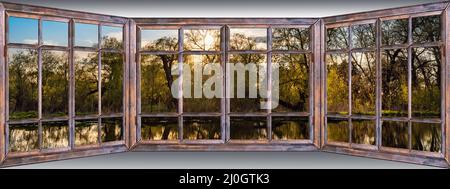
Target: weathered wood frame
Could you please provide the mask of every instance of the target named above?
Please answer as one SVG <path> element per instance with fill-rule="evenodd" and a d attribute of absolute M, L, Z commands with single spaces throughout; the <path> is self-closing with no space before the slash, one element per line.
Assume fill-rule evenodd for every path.
<path fill-rule="evenodd" d="M 2 45 L 0 50 L 2 55 L 1 60 L 2 65 L 1 70 L 1 91 L 2 97 L 0 101 L 2 105 L 0 118 L 1 124 L 0 129 L 3 136 L 1 138 L 2 149 L 0 157 L 2 160 L 2 166 L 7 166 L 19 164 L 62 159 L 117 152 L 123 152 L 129 150 L 124 139 L 128 139 L 128 122 L 127 118 L 128 112 L 128 81 L 128 58 L 129 36 L 128 25 L 129 19 L 125 18 L 80 12 L 73 11 L 69 11 L 40 7 L 15 4 L 6 3 L 2 3 L 0 19 L 2 23 L 1 38 Z M 42 60 L 41 55 L 42 50 L 54 50 L 66 52 L 68 54 L 69 74 L 69 84 L 68 115 L 64 117 L 45 119 L 42 118 L 42 74 L 39 70 L 39 89 L 38 94 L 39 98 L 38 115 L 38 119 L 31 119 L 16 121 L 8 121 L 8 72 L 6 56 L 6 52 L 8 47 L 15 48 L 35 49 L 38 53 L 38 66 L 40 71 L 42 67 Z M 101 56 L 102 52 L 108 52 L 119 53 L 123 58 L 124 81 L 123 90 L 123 112 L 118 114 L 104 115 L 101 112 L 101 92 L 98 93 L 99 97 L 98 99 L 99 107 L 97 114 L 89 116 L 75 116 L 75 106 L 74 57 L 74 51 L 85 51 L 98 53 L 98 63 L 99 71 L 98 73 L 99 91 L 101 86 Z M 41 132 L 42 130 L 41 121 L 67 121 L 69 129 L 69 147 L 50 149 L 40 149 L 27 152 L 8 152 L 8 127 L 9 123 L 25 123 L 29 122 L 38 123 L 39 129 L 39 140 L 41 144 L 42 139 Z M 38 44 L 34 45 L 18 44 L 8 43 L 7 22 L 9 16 L 13 16 L 31 18 L 38 20 Z M 42 40 L 42 20 L 57 21 L 68 23 L 68 47 L 43 45 Z M 98 120 L 98 144 L 79 147 L 76 147 L 74 143 L 75 127 L 75 120 L 82 120 L 84 119 L 94 119 Z M 74 41 L 75 32 L 74 31 L 75 23 L 86 23 L 98 25 L 98 47 L 79 47 L 75 46 Z M 101 143 L 101 119 L 106 117 L 122 117 L 123 123 L 123 135 L 122 140 L 118 141 Z M 102 26 L 113 26 L 122 27 L 123 35 L 123 49 L 105 49 L 101 47 Z"/>
<path fill-rule="evenodd" d="M 323 151 L 414 163 L 443 167 L 449 167 L 450 153 L 450 138 L 445 136 L 450 130 L 447 125 L 450 121 L 450 56 L 446 56 L 450 53 L 450 14 L 448 8 L 449 2 L 440 2 L 427 4 L 321 18 L 128 18 L 34 6 L 9 3 L 0 3 L 0 141 L 0 166 L 6 166 L 72 158 L 127 151 Z M 311 93 L 309 114 L 299 114 L 309 116 L 311 129 L 310 140 L 298 140 L 278 142 L 271 142 L 270 138 L 266 141 L 237 141 L 229 140 L 229 116 L 263 116 L 268 118 L 268 137 L 270 137 L 270 119 L 273 114 L 269 111 L 262 114 L 255 113 L 235 114 L 229 112 L 229 102 L 226 98 L 221 101 L 221 112 L 216 114 L 204 113 L 196 114 L 188 113 L 184 115 L 207 116 L 220 116 L 222 127 L 222 140 L 214 140 L 160 142 L 144 141 L 140 140 L 139 84 L 139 62 L 140 53 L 157 53 L 155 52 L 139 52 L 140 27 L 175 27 L 180 29 L 179 38 L 181 46 L 183 42 L 182 30 L 187 27 L 192 28 L 219 27 L 221 31 L 221 52 L 189 52 L 194 54 L 211 53 L 220 54 L 223 65 L 227 62 L 229 53 L 262 53 L 267 55 L 268 70 L 270 66 L 272 53 L 284 53 L 271 50 L 271 28 L 280 26 L 294 27 L 309 27 L 311 36 L 310 43 L 310 50 L 306 52 L 287 52 L 291 53 L 310 53 L 310 77 Z M 70 37 L 68 50 L 71 75 L 73 79 L 73 56 L 74 50 L 89 50 L 102 52 L 102 48 L 90 49 L 73 47 L 74 22 L 83 22 L 99 24 L 99 33 L 101 33 L 101 24 L 123 26 L 123 40 L 124 48 L 121 52 L 124 56 L 124 85 L 123 114 L 119 115 L 123 117 L 124 141 L 113 142 L 109 145 L 98 145 L 75 148 L 73 144 L 74 121 L 79 118 L 74 116 L 74 96 L 69 99 L 69 126 L 72 138 L 68 149 L 44 152 L 33 152 L 21 154 L 9 154 L 7 149 L 8 141 L 7 127 L 8 101 L 7 73 L 6 60 L 7 18 L 8 14 L 13 14 L 25 17 L 43 17 L 61 21 L 68 21 Z M 415 152 L 380 148 L 381 120 L 379 113 L 381 108 L 380 91 L 379 85 L 381 76 L 377 71 L 376 132 L 377 139 L 375 146 L 346 145 L 335 145 L 326 142 L 326 69 L 325 65 L 326 43 L 326 28 L 359 23 L 364 23 L 368 20 L 375 23 L 377 39 L 376 48 L 372 49 L 376 54 L 377 70 L 381 69 L 379 65 L 381 50 L 379 24 L 382 19 L 429 15 L 431 14 L 442 14 L 442 42 L 428 45 L 441 47 L 442 51 L 443 76 L 442 83 L 442 116 L 439 121 L 442 125 L 442 153 L 434 154 L 423 152 Z M 229 27 L 263 27 L 268 29 L 268 49 L 263 51 L 251 51 L 233 52 L 228 50 Z M 182 125 L 183 111 L 173 114 L 144 115 L 148 116 L 172 116 L 177 117 Z M 403 47 L 410 50 L 414 47 L 409 39 L 408 45 Z M 181 55 L 185 53 L 180 45 L 180 51 L 173 53 Z M 226 90 L 228 85 L 226 77 L 223 84 Z M 72 94 L 74 89 L 74 83 L 70 82 Z M 102 117 L 100 113 L 94 119 Z M 61 49 L 54 47 L 46 47 L 52 49 Z M 342 52 L 350 53 L 350 49 Z M 183 56 L 179 56 L 180 62 Z"/>

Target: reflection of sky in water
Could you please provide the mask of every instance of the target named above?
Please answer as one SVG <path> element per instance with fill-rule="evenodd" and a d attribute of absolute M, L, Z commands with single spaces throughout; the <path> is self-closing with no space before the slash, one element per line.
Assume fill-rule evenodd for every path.
<path fill-rule="evenodd" d="M 9 41 L 7 42 L 14 43 L 36 44 L 38 40 L 38 20 L 36 19 L 25 18 L 13 17 L 9 17 Z"/>
<path fill-rule="evenodd" d="M 63 22 L 49 21 L 43 21 L 42 23 L 43 31 L 42 35 L 44 45 L 65 46 L 69 45 L 68 44 L 68 23 Z"/>
<path fill-rule="evenodd" d="M 76 23 L 75 26 L 75 45 L 77 46 L 92 47 L 97 45 L 98 43 L 98 26 L 93 24 Z"/>

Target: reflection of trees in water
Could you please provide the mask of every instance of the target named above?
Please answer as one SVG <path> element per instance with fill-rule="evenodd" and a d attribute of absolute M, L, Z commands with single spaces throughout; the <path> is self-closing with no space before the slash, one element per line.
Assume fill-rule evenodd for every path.
<path fill-rule="evenodd" d="M 441 152 L 441 145 L 442 141 L 441 130 L 441 124 L 437 123 L 413 123 L 412 126 L 412 149 L 417 150 L 426 151 L 437 152 Z"/>
<path fill-rule="evenodd" d="M 39 148 L 38 126 L 37 124 L 33 123 L 31 124 L 9 125 L 9 150 L 12 152 L 21 152 L 34 150 Z"/>
<path fill-rule="evenodd" d="M 83 120 L 81 121 L 76 121 L 75 124 L 75 146 L 90 145 L 99 143 L 98 142 L 98 122 L 95 120 Z"/>
<path fill-rule="evenodd" d="M 241 118 L 231 117 L 230 120 L 230 138 L 233 139 L 246 139 L 263 140 L 267 139 L 267 125 L 266 123 L 267 121 L 265 117 L 257 118 L 258 117 L 245 118 Z"/>
<path fill-rule="evenodd" d="M 308 118 L 296 117 L 272 117 L 272 138 L 275 140 L 299 139 L 309 139 L 309 123 Z"/>
<path fill-rule="evenodd" d="M 177 140 L 178 138 L 178 118 L 174 117 L 176 118 L 141 118 L 141 136 L 142 140 Z"/>
<path fill-rule="evenodd" d="M 188 117 L 184 117 L 183 126 L 183 138 L 186 139 L 190 140 L 207 139 L 221 139 L 221 128 L 220 117 L 202 117 L 196 118 Z"/>
<path fill-rule="evenodd" d="M 349 142 L 349 122 L 346 120 L 341 119 L 327 118 L 327 137 L 328 141 L 337 142 Z"/>
<path fill-rule="evenodd" d="M 101 138 L 102 142 L 104 142 L 117 141 L 122 140 L 123 134 L 122 122 L 122 118 L 103 118 L 101 121 Z"/>
<path fill-rule="evenodd" d="M 362 144 L 375 145 L 375 129 L 376 125 L 374 120 L 352 120 L 352 143 Z"/>
<path fill-rule="evenodd" d="M 62 122 L 43 122 L 42 125 L 42 148 L 54 148 L 67 147 L 69 143 L 68 141 L 69 139 L 69 130 L 68 123 L 69 122 L 66 121 Z"/>
<path fill-rule="evenodd" d="M 382 127 L 382 146 L 401 148 L 408 148 L 408 123 L 406 122 L 385 121 L 384 121 L 383 120 Z"/>

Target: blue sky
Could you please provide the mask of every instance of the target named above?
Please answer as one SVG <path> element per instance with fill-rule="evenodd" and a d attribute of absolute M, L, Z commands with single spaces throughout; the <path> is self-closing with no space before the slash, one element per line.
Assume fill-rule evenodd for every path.
<path fill-rule="evenodd" d="M 38 38 L 38 20 L 36 19 L 23 18 L 15 17 L 9 17 L 9 41 L 7 42 L 14 43 L 36 44 L 37 44 Z"/>

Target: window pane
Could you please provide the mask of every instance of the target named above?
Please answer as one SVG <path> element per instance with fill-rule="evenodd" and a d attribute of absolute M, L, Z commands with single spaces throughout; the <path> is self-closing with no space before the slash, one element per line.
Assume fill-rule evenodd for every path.
<path fill-rule="evenodd" d="M 184 30 L 184 50 L 193 51 L 219 51 L 220 49 L 220 30 L 218 29 L 207 29 L 203 30 Z"/>
<path fill-rule="evenodd" d="M 436 42 L 441 40 L 441 15 L 437 15 L 433 16 L 421 17 L 416 17 L 412 18 L 412 34 L 413 42 L 416 43 Z"/>
<path fill-rule="evenodd" d="M 34 50 L 18 49 L 8 48 L 9 90 L 9 119 L 13 120 L 31 118 L 37 118 L 38 110 L 38 71 L 37 52 Z"/>
<path fill-rule="evenodd" d="M 439 48 L 435 47 L 430 48 L 413 48 L 413 60 L 411 86 L 412 84 L 412 116 L 417 117 L 430 117 L 439 118 L 441 114 L 441 54 Z"/>
<path fill-rule="evenodd" d="M 122 113 L 123 93 L 123 58 L 121 53 L 115 53 L 104 52 L 102 55 L 102 78 L 101 76 L 102 81 L 101 86 L 102 86 L 101 95 L 102 114 L 118 113 Z"/>
<path fill-rule="evenodd" d="M 374 24 L 365 24 L 361 25 L 355 25 L 351 27 L 352 31 L 352 48 L 371 48 L 375 47 L 375 40 L 376 38 L 375 33 L 375 29 Z"/>
<path fill-rule="evenodd" d="M 267 48 L 267 29 L 265 28 L 257 28 L 259 29 L 251 28 L 231 28 L 230 31 L 230 42 L 229 40 L 231 50 L 266 50 Z"/>
<path fill-rule="evenodd" d="M 79 51 L 74 53 L 75 82 L 75 107 L 76 115 L 80 115 L 97 114 L 98 112 L 98 53 L 92 52 L 85 52 Z"/>
<path fill-rule="evenodd" d="M 118 141 L 122 140 L 123 136 L 122 119 L 121 117 L 116 117 L 118 118 L 102 118 L 101 121 L 101 141 L 103 142 Z"/>
<path fill-rule="evenodd" d="M 98 122 L 95 118 L 95 120 L 81 120 L 75 121 L 75 146 L 91 145 L 98 144 Z"/>
<path fill-rule="evenodd" d="M 309 72 L 310 68 L 309 61 L 309 56 L 306 54 L 277 54 L 272 57 L 272 63 L 278 63 L 279 67 L 279 95 L 278 106 L 271 111 L 276 112 L 309 112 L 309 96 L 310 92 L 309 87 Z M 272 80 L 277 79 L 272 76 Z"/>
<path fill-rule="evenodd" d="M 68 121 L 60 121 L 58 122 L 43 122 L 42 125 L 42 148 L 46 149 L 51 148 L 57 148 L 68 147 L 69 143 L 69 130 Z"/>
<path fill-rule="evenodd" d="M 441 152 L 442 137 L 441 128 L 441 124 L 439 123 L 412 123 L 412 149 L 417 150 L 424 151 L 437 152 Z"/>
<path fill-rule="evenodd" d="M 63 46 L 67 47 L 68 45 L 68 23 L 66 22 L 48 21 L 44 20 L 43 22 L 42 20 L 42 32 L 43 44 L 46 45 L 59 46 Z"/>
<path fill-rule="evenodd" d="M 408 19 L 399 19 L 397 20 L 388 20 L 382 21 L 381 27 L 382 37 L 382 44 L 385 45 L 397 45 L 404 44 L 408 42 Z"/>
<path fill-rule="evenodd" d="M 408 148 L 408 122 L 385 121 L 384 121 L 382 123 L 382 146 L 400 148 Z"/>
<path fill-rule="evenodd" d="M 79 23 L 75 23 L 75 46 L 90 47 L 92 47 L 97 48 L 99 39 L 98 38 L 98 25 L 90 24 Z"/>
<path fill-rule="evenodd" d="M 401 116 L 406 117 L 408 114 L 408 82 L 407 84 L 408 76 L 408 68 L 407 51 L 404 49 L 397 49 L 395 50 L 385 50 L 382 54 L 382 115 L 390 117 L 395 116 Z"/>
<path fill-rule="evenodd" d="M 171 86 L 178 76 L 171 75 L 171 70 L 172 66 L 177 67 L 178 61 L 178 55 L 141 55 L 140 70 L 141 78 L 140 82 L 141 98 L 141 110 L 143 113 L 164 112 L 176 112 L 178 105 L 178 99 L 174 98 L 171 92 Z"/>
<path fill-rule="evenodd" d="M 9 28 L 8 34 L 9 38 L 8 39 L 8 43 L 12 43 L 33 44 L 37 44 L 38 42 L 38 20 L 36 19 L 25 18 L 15 17 L 9 17 L 8 21 L 9 23 L 8 29 Z"/>
<path fill-rule="evenodd" d="M 327 50 L 346 49 L 349 47 L 348 36 L 349 38 L 349 31 L 348 27 L 340 27 L 336 28 L 328 28 L 327 31 Z"/>
<path fill-rule="evenodd" d="M 363 144 L 371 145 L 375 145 L 375 134 L 376 128 L 375 130 L 376 125 L 375 120 L 357 120 L 353 119 L 352 122 L 352 143 Z"/>
<path fill-rule="evenodd" d="M 308 117 L 272 117 L 272 139 L 275 140 L 279 140 L 300 139 L 309 139 L 309 121 Z"/>
<path fill-rule="evenodd" d="M 122 27 L 104 26 L 103 25 L 101 29 L 102 33 L 102 39 L 101 45 L 102 43 L 102 48 L 113 49 L 122 49 L 123 39 Z"/>
<path fill-rule="evenodd" d="M 184 117 L 183 122 L 183 139 L 193 140 L 208 139 L 221 139 L 221 121 L 220 117 Z"/>
<path fill-rule="evenodd" d="M 183 81 L 183 85 L 190 85 L 190 90 L 185 90 L 183 94 L 184 99 L 183 104 L 183 112 L 220 112 L 221 105 L 222 87 L 222 77 L 220 71 L 221 68 L 220 63 L 220 55 L 184 55 L 184 63 L 190 66 L 191 77 L 189 82 L 189 78 L 185 77 Z M 203 75 L 201 71 L 207 67 L 205 66 L 210 66 L 213 70 L 210 75 Z M 218 66 L 217 67 L 216 72 L 214 70 L 214 66 Z M 218 93 L 214 93 L 217 89 Z"/>
<path fill-rule="evenodd" d="M 345 54 L 330 54 L 326 56 L 327 72 L 327 108 L 328 114 L 348 114 L 348 105 L 349 107 L 348 96 L 349 92 L 348 85 L 348 56 Z"/>
<path fill-rule="evenodd" d="M 376 70 L 375 53 L 371 52 L 366 52 L 362 53 L 352 53 L 352 113 L 354 114 L 371 115 L 375 115 L 376 89 Z"/>
<path fill-rule="evenodd" d="M 68 115 L 68 109 L 69 87 L 69 73 L 68 56 L 67 52 L 63 51 L 42 51 L 42 93 L 42 109 L 43 117 L 53 117 L 64 116 Z"/>
<path fill-rule="evenodd" d="M 23 152 L 40 149 L 39 148 L 39 147 L 38 124 L 36 123 L 32 123 L 28 124 L 10 124 L 9 127 L 9 151 L 12 152 Z"/>
<path fill-rule="evenodd" d="M 230 138 L 232 139 L 243 140 L 266 140 L 268 139 L 267 128 L 267 118 L 265 117 L 231 117 L 230 120 Z"/>
<path fill-rule="evenodd" d="M 277 50 L 308 50 L 310 45 L 310 29 L 308 28 L 273 28 L 272 31 L 272 49 Z"/>
<path fill-rule="evenodd" d="M 141 136 L 142 140 L 178 140 L 178 118 L 176 117 L 153 118 L 147 117 L 142 117 L 141 120 Z"/>
<path fill-rule="evenodd" d="M 344 142 L 348 143 L 349 141 L 349 123 L 347 119 L 334 118 L 328 117 L 327 120 L 327 140 L 330 142 Z"/>
<path fill-rule="evenodd" d="M 141 49 L 145 50 L 162 51 L 177 51 L 178 49 L 178 30 L 141 30 Z"/>
<path fill-rule="evenodd" d="M 262 95 L 258 90 L 249 90 L 251 85 L 256 85 L 256 89 L 258 89 L 262 85 L 258 78 L 259 77 L 258 70 L 262 74 L 266 74 L 266 54 L 234 54 L 230 56 L 229 62 L 230 70 L 228 70 L 230 74 L 230 80 L 232 88 L 230 91 L 230 106 L 231 112 L 263 112 L 267 110 L 261 108 L 261 103 L 265 100 Z M 238 80 L 242 80 L 243 82 L 238 83 Z M 255 89 L 255 86 L 250 88 Z"/>

